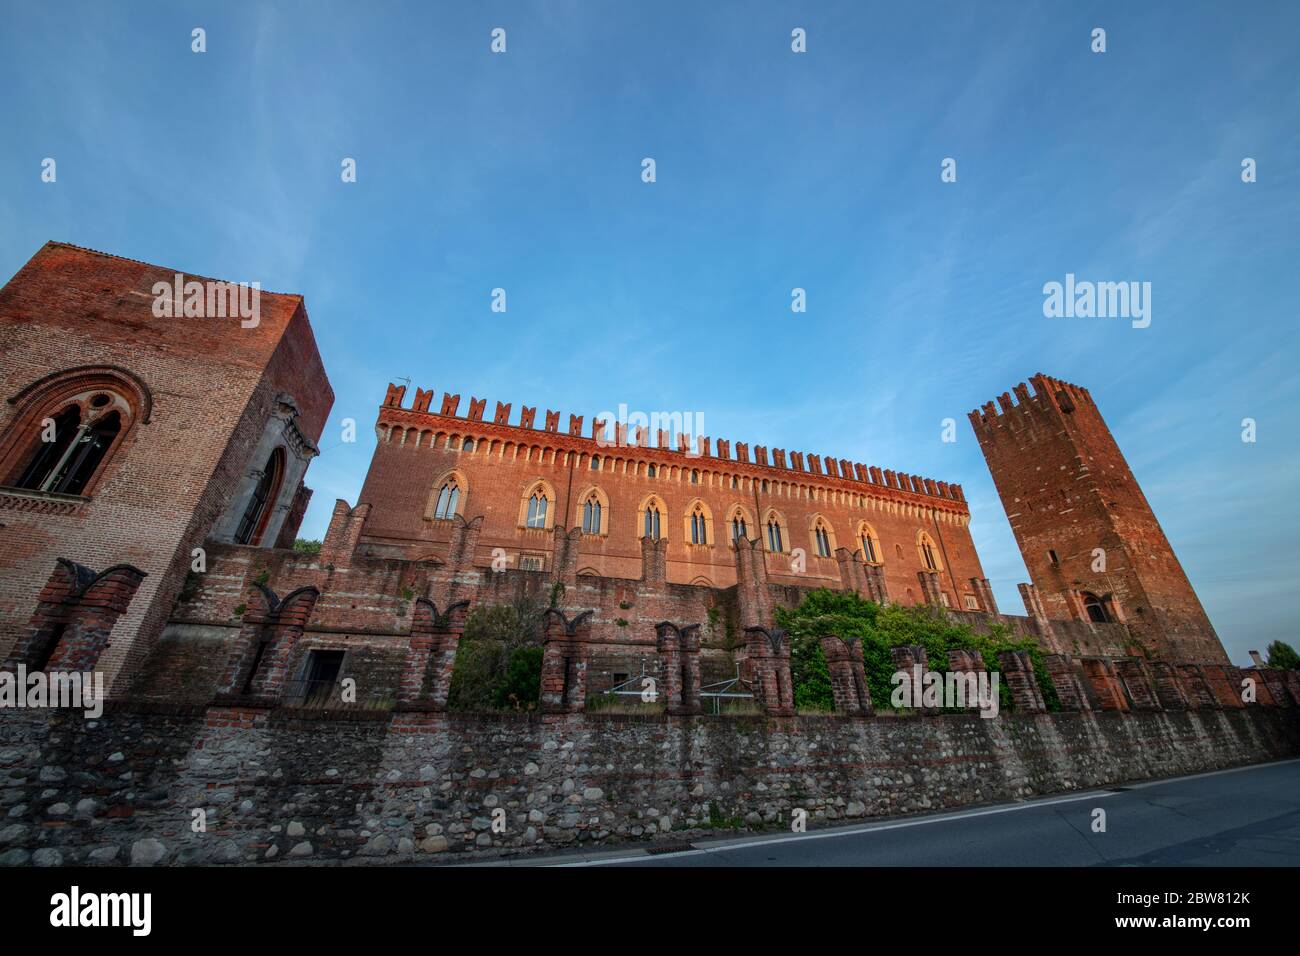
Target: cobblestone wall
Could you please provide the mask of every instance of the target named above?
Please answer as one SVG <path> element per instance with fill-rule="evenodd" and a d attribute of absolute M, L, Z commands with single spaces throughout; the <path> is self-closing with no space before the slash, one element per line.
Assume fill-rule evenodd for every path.
<path fill-rule="evenodd" d="M 805 717 L 785 719 L 603 715 L 464 715 L 409 711 L 340 714 L 225 708 L 129 710 L 112 706 L 96 721 L 67 710 L 0 712 L 0 864 L 173 864 L 301 861 L 430 862 L 479 853 L 641 839 L 720 826 L 787 830 L 793 808 L 806 809 L 810 827 L 879 815 L 938 810 L 1263 761 L 1300 753 L 1300 711 L 1286 706 L 1186 712 L 1095 712 L 1028 715 L 881 717 L 871 720 Z M 195 832 L 196 811 L 204 811 L 206 831 Z"/>

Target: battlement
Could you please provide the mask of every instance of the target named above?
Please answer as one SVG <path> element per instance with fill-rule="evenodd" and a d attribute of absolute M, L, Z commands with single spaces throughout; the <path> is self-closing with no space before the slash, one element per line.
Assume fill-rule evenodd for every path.
<path fill-rule="evenodd" d="M 965 504 L 962 485 L 894 471 L 846 459 L 754 445 L 747 443 L 677 432 L 674 438 L 666 428 L 634 427 L 592 415 L 589 435 L 583 436 L 585 416 L 569 414 L 567 430 L 560 432 L 561 412 L 547 409 L 541 430 L 534 426 L 538 406 L 521 405 L 516 422 L 512 422 L 512 403 L 496 402 L 491 421 L 484 420 L 488 400 L 471 396 L 467 416 L 459 415 L 461 394 L 444 393 L 437 411 L 433 408 L 434 390 L 417 387 L 410 409 L 403 406 L 408 386 L 389 383 L 380 411 L 379 426 L 412 427 L 411 415 L 425 416 L 433 420 L 441 419 L 565 436 L 566 440 L 590 446 L 592 455 L 615 449 L 636 449 L 679 458 L 724 461 L 783 476 L 793 473 L 814 480 L 836 480 L 872 488 L 888 489 Z M 400 422 L 390 413 L 403 412 Z"/>
<path fill-rule="evenodd" d="M 1091 407 L 1095 412 L 1096 406 L 1088 389 L 1038 372 L 1028 380 L 1033 387 L 1032 394 L 1029 385 L 1023 382 L 1013 388 L 1014 400 L 1011 393 L 1004 392 L 994 400 L 967 414 L 977 432 L 995 425 L 1005 416 L 1028 415 L 1035 411 L 1053 413 L 1070 413 L 1079 407 Z"/>

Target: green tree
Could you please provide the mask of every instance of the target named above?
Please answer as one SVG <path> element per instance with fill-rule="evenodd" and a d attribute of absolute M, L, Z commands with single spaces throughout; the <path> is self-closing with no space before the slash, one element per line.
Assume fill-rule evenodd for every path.
<path fill-rule="evenodd" d="M 1300 669 L 1300 656 L 1293 647 L 1283 641 L 1275 640 L 1269 644 L 1266 650 L 1268 667 L 1282 669 Z"/>
<path fill-rule="evenodd" d="M 483 710 L 487 709 L 532 710 L 536 708 L 539 696 L 542 653 L 541 641 L 546 607 L 532 599 L 522 599 L 510 604 L 478 606 L 470 611 L 457 653 L 449 694 L 448 707 L 459 710 Z"/>

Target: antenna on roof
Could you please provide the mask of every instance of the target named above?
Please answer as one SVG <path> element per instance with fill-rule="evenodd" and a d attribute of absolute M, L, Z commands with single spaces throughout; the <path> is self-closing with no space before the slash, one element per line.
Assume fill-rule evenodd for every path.
<path fill-rule="evenodd" d="M 403 382 L 408 386 L 411 384 L 412 380 L 410 377 L 395 377 L 395 380 Z"/>

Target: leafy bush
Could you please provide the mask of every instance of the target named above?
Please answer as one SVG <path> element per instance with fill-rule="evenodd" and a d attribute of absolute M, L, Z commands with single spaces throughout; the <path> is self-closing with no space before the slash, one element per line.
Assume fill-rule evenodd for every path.
<path fill-rule="evenodd" d="M 293 545 L 293 552 L 305 554 L 319 554 L 322 547 L 322 541 L 320 540 L 297 538 Z"/>
<path fill-rule="evenodd" d="M 506 605 L 479 606 L 471 609 L 457 654 L 449 693 L 448 707 L 459 710 L 483 710 L 498 709 L 522 711 L 534 710 L 538 706 L 543 649 L 540 645 L 545 608 L 536 602 L 525 599 Z"/>
<path fill-rule="evenodd" d="M 820 637 L 830 634 L 861 643 L 867 680 L 874 706 L 879 710 L 889 708 L 895 670 L 891 649 L 898 646 L 924 645 L 931 670 L 946 670 L 948 650 L 979 650 L 990 673 L 1000 671 L 997 652 L 1011 650 L 1029 650 L 1039 686 L 1049 710 L 1060 710 L 1059 700 L 1042 661 L 1042 655 L 1033 639 L 1013 637 L 1005 626 L 994 621 L 988 633 L 980 634 L 949 616 L 941 607 L 880 605 L 849 593 L 820 589 L 810 592 L 796 609 L 776 608 L 776 623 L 790 633 L 792 678 L 797 708 L 830 709 L 834 704 L 827 665 L 820 646 Z M 1011 708 L 1009 687 L 999 680 L 1000 707 Z"/>

